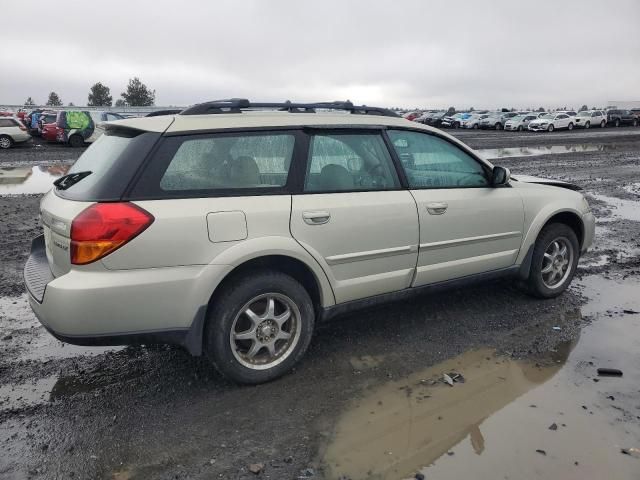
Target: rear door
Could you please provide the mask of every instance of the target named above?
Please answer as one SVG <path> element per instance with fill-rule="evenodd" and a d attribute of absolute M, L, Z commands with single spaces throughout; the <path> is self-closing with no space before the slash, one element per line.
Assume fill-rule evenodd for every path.
<path fill-rule="evenodd" d="M 416 205 L 412 195 L 401 187 L 398 174 L 380 131 L 327 131 L 317 130 L 311 134 L 303 191 L 292 197 L 291 232 L 295 239 L 322 265 L 330 280 L 338 303 L 409 288 L 415 270 L 419 235 Z"/>
<path fill-rule="evenodd" d="M 460 147 L 441 137 L 428 133 L 398 130 L 390 130 L 388 134 L 405 172 L 409 186 L 417 204 L 420 224 L 420 239 L 417 269 L 413 286 L 419 286 L 513 266 L 521 245 L 524 218 L 523 203 L 516 190 L 508 187 L 496 188 L 490 186 L 487 167 Z"/>

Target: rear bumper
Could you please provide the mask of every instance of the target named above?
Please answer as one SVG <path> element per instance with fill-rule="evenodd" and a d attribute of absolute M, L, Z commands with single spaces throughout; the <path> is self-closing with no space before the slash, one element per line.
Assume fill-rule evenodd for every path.
<path fill-rule="evenodd" d="M 202 350 L 202 328 L 210 296 L 215 288 L 232 267 L 225 265 L 202 265 L 130 270 L 73 269 L 61 277 L 53 277 L 46 258 L 42 236 L 33 241 L 31 254 L 25 267 L 24 276 L 31 307 L 38 319 L 51 334 L 65 342 L 81 345 L 121 345 L 145 343 L 167 343 L 185 346 L 192 354 L 199 355 Z"/>

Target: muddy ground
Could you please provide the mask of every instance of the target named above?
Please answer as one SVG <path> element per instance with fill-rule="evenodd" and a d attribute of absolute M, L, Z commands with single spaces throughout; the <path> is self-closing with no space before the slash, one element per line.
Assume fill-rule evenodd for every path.
<path fill-rule="evenodd" d="M 496 282 L 424 297 L 342 317 L 320 328 L 305 359 L 295 372 L 269 384 L 242 388 L 223 381 L 203 359 L 192 358 L 179 349 L 164 347 L 93 349 L 61 344 L 44 332 L 29 309 L 20 277 L 31 239 L 38 234 L 38 195 L 0 195 L 0 479 L 196 479 L 229 478 L 313 479 L 362 478 L 393 479 L 412 478 L 421 471 L 428 479 L 481 478 L 599 478 L 638 479 L 640 462 L 640 410 L 640 313 L 640 249 L 640 129 L 625 128 L 546 134 L 454 131 L 462 140 L 491 157 L 510 156 L 491 160 L 518 173 L 573 181 L 584 187 L 598 218 L 596 245 L 582 260 L 571 291 L 554 300 L 530 299 L 509 282 Z M 80 151 L 58 146 L 33 146 L 0 153 L 0 167 L 56 166 L 76 159 Z M 597 367 L 621 368 L 623 377 L 597 377 Z M 452 387 L 442 382 L 444 372 L 461 375 Z M 259 464 L 259 474 L 248 471 L 251 464 Z"/>

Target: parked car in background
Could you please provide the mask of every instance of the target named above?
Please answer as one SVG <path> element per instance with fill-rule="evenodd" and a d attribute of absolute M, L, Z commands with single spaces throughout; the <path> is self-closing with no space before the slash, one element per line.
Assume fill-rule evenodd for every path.
<path fill-rule="evenodd" d="M 461 127 L 469 129 L 478 129 L 480 125 L 480 121 L 488 117 L 488 114 L 473 114 L 461 122 Z"/>
<path fill-rule="evenodd" d="M 505 120 L 503 112 L 491 112 L 483 119 L 479 123 L 479 128 L 486 129 L 491 129 L 500 130 L 504 127 Z"/>
<path fill-rule="evenodd" d="M 422 113 L 418 111 L 413 111 L 404 114 L 403 117 L 404 118 L 411 121 L 419 117 Z"/>
<path fill-rule="evenodd" d="M 640 108 L 632 108 L 634 109 L 630 109 L 630 113 L 634 115 L 635 117 L 640 119 Z"/>
<path fill-rule="evenodd" d="M 316 324 L 335 315 L 447 286 L 458 288 L 502 276 L 522 283 L 529 294 L 541 298 L 557 297 L 569 287 L 581 256 L 593 242 L 596 221 L 586 200 L 573 184 L 551 180 L 511 177 L 508 169 L 492 165 L 451 135 L 399 118 L 389 110 L 337 102 L 333 108 L 351 113 L 294 113 L 297 109 L 314 110 L 314 104 L 269 104 L 292 113 L 261 112 L 246 99 L 197 104 L 178 115 L 124 120 L 112 125 L 39 202 L 44 233 L 35 239 L 23 273 L 29 302 L 40 322 L 59 340 L 84 345 L 171 343 L 183 346 L 194 355 L 205 355 L 224 376 L 236 382 L 254 384 L 272 380 L 290 371 L 301 360 L 311 341 Z"/>
<path fill-rule="evenodd" d="M 7 149 L 18 143 L 23 143 L 31 140 L 31 136 L 29 133 L 27 128 L 19 119 L 10 117 L 0 117 L 0 149 Z"/>
<path fill-rule="evenodd" d="M 54 122 L 45 124 L 43 126 L 41 136 L 45 141 L 49 142 L 54 143 L 58 141 L 58 131 L 60 130 L 55 121 Z"/>
<path fill-rule="evenodd" d="M 628 110 L 618 109 L 607 110 L 607 125 L 618 127 L 622 125 L 628 125 L 637 126 L 639 121 L 638 117 Z"/>
<path fill-rule="evenodd" d="M 84 146 L 85 142 L 91 138 L 95 130 L 95 125 L 90 113 L 87 111 L 64 110 L 58 112 L 56 123 L 58 128 L 57 133 L 57 141 L 61 143 L 66 143 L 73 147 L 80 147 Z"/>
<path fill-rule="evenodd" d="M 530 121 L 528 125 L 528 130 L 533 131 L 546 131 L 551 132 L 557 129 L 565 129 L 572 130 L 574 126 L 574 118 L 563 112 L 555 112 L 546 114 L 537 119 Z"/>
<path fill-rule="evenodd" d="M 57 112 L 42 112 L 39 116 L 37 122 L 37 135 L 41 136 L 42 134 L 43 128 L 45 124 L 55 123 L 57 118 Z"/>
<path fill-rule="evenodd" d="M 462 112 L 452 115 L 454 116 L 445 117 L 440 125 L 444 128 L 456 128 L 454 129 L 460 128 L 463 121 L 464 121 L 472 115 L 471 113 Z"/>
<path fill-rule="evenodd" d="M 575 126 L 578 127 L 587 129 L 593 127 L 598 127 L 604 128 L 607 123 L 607 116 L 603 111 L 599 110 L 587 110 L 576 113 L 578 114 L 575 117 Z"/>
<path fill-rule="evenodd" d="M 529 113 L 525 114 L 517 115 L 509 119 L 505 122 L 504 129 L 510 131 L 520 131 L 527 130 L 530 122 L 537 119 L 538 115 L 534 113 Z"/>
<path fill-rule="evenodd" d="M 439 111 L 430 116 L 425 120 L 424 124 L 427 125 L 435 127 L 441 127 L 441 125 L 443 121 L 447 116 L 447 112 L 445 111 Z"/>

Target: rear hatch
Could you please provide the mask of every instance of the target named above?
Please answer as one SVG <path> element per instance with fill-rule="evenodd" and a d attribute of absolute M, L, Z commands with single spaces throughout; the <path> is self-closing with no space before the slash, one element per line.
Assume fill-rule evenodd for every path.
<path fill-rule="evenodd" d="M 80 157 L 65 176 L 57 180 L 53 189 L 43 197 L 40 208 L 47 258 L 52 274 L 57 277 L 66 274 L 71 268 L 71 230 L 73 221 L 84 209 L 97 202 L 116 202 L 121 199 L 150 151 L 161 136 L 160 132 L 147 132 L 135 129 L 109 126 L 107 123 L 105 134 L 99 137 Z"/>

